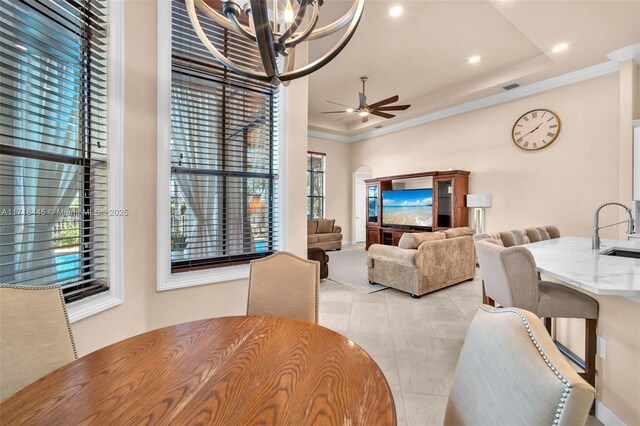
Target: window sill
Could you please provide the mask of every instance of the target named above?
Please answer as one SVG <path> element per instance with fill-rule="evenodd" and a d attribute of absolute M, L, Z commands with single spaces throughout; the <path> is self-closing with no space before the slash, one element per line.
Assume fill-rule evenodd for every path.
<path fill-rule="evenodd" d="M 111 291 L 107 291 L 83 299 L 79 301 L 68 304 L 67 309 L 70 322 L 73 323 L 111 308 L 123 303 L 123 299 L 114 295 Z"/>
<path fill-rule="evenodd" d="M 162 291 L 197 286 L 241 279 L 245 279 L 249 277 L 249 264 L 240 265 L 216 268 L 204 270 L 176 273 L 170 273 L 164 276 L 160 274 L 161 278 L 158 283 L 157 290 Z"/>

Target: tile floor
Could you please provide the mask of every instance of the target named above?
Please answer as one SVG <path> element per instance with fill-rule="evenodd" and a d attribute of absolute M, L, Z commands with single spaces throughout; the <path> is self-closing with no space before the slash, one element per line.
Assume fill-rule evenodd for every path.
<path fill-rule="evenodd" d="M 420 299 L 412 299 L 408 294 L 391 288 L 374 293 L 366 294 L 346 286 L 325 279 L 321 281 L 319 315 L 320 324 L 348 337 L 367 351 L 378 364 L 387 378 L 395 400 L 399 425 L 442 425 L 448 395 L 452 382 L 455 368 L 469 324 L 481 301 L 481 285 L 478 279 L 453 286 L 424 296 Z M 600 423 L 592 416 L 587 424 L 594 426 Z"/>

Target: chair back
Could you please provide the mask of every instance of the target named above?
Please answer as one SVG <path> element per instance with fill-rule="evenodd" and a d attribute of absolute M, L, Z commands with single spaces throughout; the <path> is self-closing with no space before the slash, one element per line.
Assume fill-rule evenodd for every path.
<path fill-rule="evenodd" d="M 38 286 L 30 287 L 22 286 L 0 285 L 0 403 L 33 382 L 76 359 L 77 354 L 60 286 Z"/>
<path fill-rule="evenodd" d="M 247 315 L 261 315 L 280 316 L 302 320 L 314 323 L 318 322 L 319 275 L 320 267 L 318 262 L 304 259 L 287 252 L 279 252 L 268 257 L 251 261 L 247 311 Z"/>
<path fill-rule="evenodd" d="M 534 258 L 526 248 L 519 246 L 506 247 L 499 246 L 492 238 L 476 242 L 476 250 L 486 295 L 504 307 L 516 307 L 536 312 L 539 298 L 538 291 L 538 280 L 537 269 Z"/>
<path fill-rule="evenodd" d="M 540 320 L 531 312 L 511 308 L 499 309 L 481 306 L 475 316 L 468 331 L 457 366 L 445 414 L 444 426 L 485 425 L 525 425 L 529 426 L 544 425 L 584 425 L 594 398 L 595 390 L 574 371 L 556 347 Z"/>

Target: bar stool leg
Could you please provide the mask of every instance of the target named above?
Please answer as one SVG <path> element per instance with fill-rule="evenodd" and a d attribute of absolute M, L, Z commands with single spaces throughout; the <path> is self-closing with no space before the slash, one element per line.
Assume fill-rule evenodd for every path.
<path fill-rule="evenodd" d="M 482 296 L 483 304 L 489 305 L 495 307 L 495 301 L 486 295 L 485 288 L 484 280 L 482 280 Z"/>
<path fill-rule="evenodd" d="M 584 379 L 590 384 L 595 387 L 596 363 L 596 333 L 597 319 L 586 319 L 585 334 L 585 370 Z"/>

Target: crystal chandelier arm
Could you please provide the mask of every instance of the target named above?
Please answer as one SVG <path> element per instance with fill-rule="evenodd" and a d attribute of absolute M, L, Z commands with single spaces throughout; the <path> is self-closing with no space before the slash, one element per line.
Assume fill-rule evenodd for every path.
<path fill-rule="evenodd" d="M 295 47 L 299 43 L 307 39 L 314 29 L 317 24 L 318 20 L 319 2 L 317 1 L 312 5 L 314 6 L 311 18 L 307 27 L 304 31 L 300 33 L 296 33 L 294 37 L 289 40 L 284 42 L 285 47 Z M 282 42 L 282 38 L 280 41 Z"/>
<path fill-rule="evenodd" d="M 365 0 L 358 0 L 356 11 L 351 21 L 347 30 L 338 43 L 328 52 L 320 58 L 313 62 L 295 71 L 282 73 L 278 78 L 282 81 L 286 81 L 298 78 L 303 77 L 315 71 L 325 65 L 340 53 L 353 36 L 362 16 Z"/>
<path fill-rule="evenodd" d="M 242 34 L 238 28 L 228 19 L 223 15 L 212 8 L 203 1 L 205 0 L 195 0 L 195 3 L 199 10 L 212 20 L 217 24 L 228 30 L 232 31 L 239 34 Z M 254 33 L 248 28 L 239 23 L 237 24 L 245 28 L 243 29 L 251 34 Z"/>
<path fill-rule="evenodd" d="M 257 79 L 264 81 L 270 81 L 271 79 L 264 74 L 238 64 L 226 58 L 209 40 L 200 24 L 199 20 L 196 13 L 194 1 L 203 1 L 201 0 L 185 0 L 186 8 L 192 25 L 196 33 L 202 42 L 218 61 L 228 68 L 244 76 Z"/>
<path fill-rule="evenodd" d="M 274 40 L 268 13 L 268 8 L 266 4 L 263 0 L 250 0 L 251 11 L 251 16 L 253 19 L 256 36 L 256 40 L 262 61 L 263 66 L 266 77 L 270 80 L 274 77 L 278 77 L 277 57 L 274 46 Z"/>
<path fill-rule="evenodd" d="M 291 24 L 286 30 L 279 38 L 279 43 L 282 43 L 294 33 L 298 28 L 303 19 L 306 12 L 306 5 L 299 4 L 297 10 L 295 18 Z"/>
<path fill-rule="evenodd" d="M 354 2 L 350 10 L 341 18 L 337 20 L 330 24 L 313 31 L 307 40 L 312 40 L 324 37 L 342 29 L 354 19 L 359 20 L 360 16 L 355 17 L 359 10 L 360 10 L 359 14 L 362 15 L 362 8 L 364 5 L 364 0 L 359 0 Z M 362 3 L 362 6 L 359 5 Z"/>

